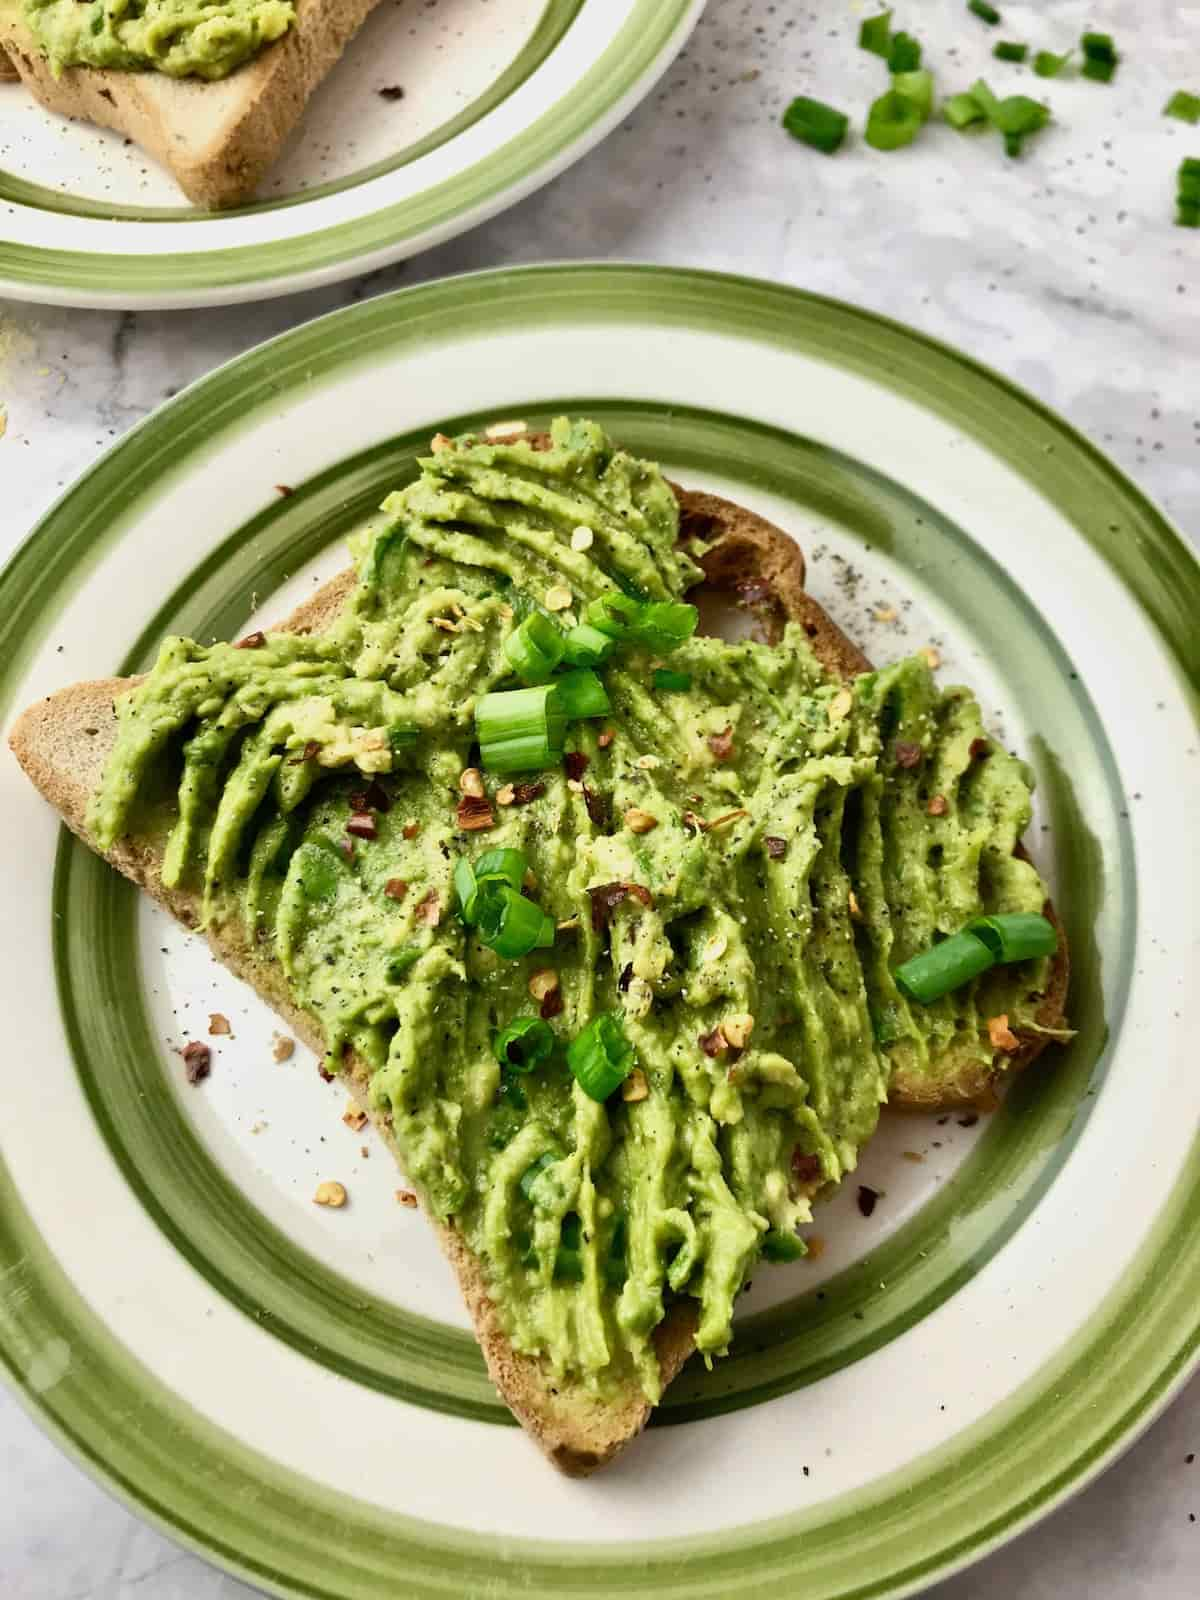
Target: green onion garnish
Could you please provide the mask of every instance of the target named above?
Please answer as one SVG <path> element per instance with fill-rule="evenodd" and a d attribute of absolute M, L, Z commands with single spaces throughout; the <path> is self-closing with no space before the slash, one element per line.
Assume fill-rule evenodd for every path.
<path fill-rule="evenodd" d="M 1194 125 L 1200 122 L 1200 96 L 1181 90 L 1172 94 L 1164 109 L 1163 114 Z"/>
<path fill-rule="evenodd" d="M 462 920 L 469 925 L 474 922 L 474 911 L 477 883 L 472 864 L 464 857 L 460 857 L 454 868 L 453 881 Z"/>
<path fill-rule="evenodd" d="M 586 623 L 581 623 L 568 631 L 564 638 L 564 661 L 571 666 L 594 668 L 604 663 L 613 653 L 617 646 L 617 639 Z"/>
<path fill-rule="evenodd" d="M 474 877 L 479 884 L 492 878 L 508 883 L 510 887 L 519 890 L 523 883 L 528 864 L 522 851 L 509 847 L 493 847 L 482 853 L 473 864 Z"/>
<path fill-rule="evenodd" d="M 1200 227 L 1200 158 L 1184 158 L 1180 164 L 1177 175 L 1177 192 L 1176 225 L 1192 228 Z"/>
<path fill-rule="evenodd" d="M 1009 62 L 1021 63 L 1026 60 L 1028 53 L 1028 45 L 1023 43 L 1008 41 L 1000 41 L 994 46 L 992 54 L 997 59 Z"/>
<path fill-rule="evenodd" d="M 968 0 L 968 10 L 977 17 L 989 25 L 997 25 L 1001 20 L 1001 13 L 986 0 Z"/>
<path fill-rule="evenodd" d="M 625 1036 L 619 1014 L 613 1011 L 598 1014 L 571 1043 L 567 1050 L 567 1061 L 571 1071 L 587 1095 L 597 1102 L 603 1102 L 616 1090 L 633 1069 L 635 1062 L 634 1051 Z"/>
<path fill-rule="evenodd" d="M 595 672 L 587 668 L 577 668 L 558 677 L 554 682 L 567 719 L 589 718 L 606 715 L 611 708 L 609 698 L 602 682 Z"/>
<path fill-rule="evenodd" d="M 970 94 L 982 108 L 990 124 L 1004 136 L 1006 151 L 1011 156 L 1019 155 L 1024 138 L 1044 127 L 1050 120 L 1050 109 L 1042 103 L 1026 96 L 1016 94 L 999 101 L 984 80 L 978 80 L 972 87 Z"/>
<path fill-rule="evenodd" d="M 1033 63 L 1033 69 L 1036 75 L 1045 78 L 1052 78 L 1057 76 L 1067 64 L 1070 58 L 1070 52 L 1059 54 L 1044 50 L 1036 53 Z"/>
<path fill-rule="evenodd" d="M 893 974 L 896 985 L 905 996 L 922 1004 L 928 1004 L 969 982 L 994 964 L 992 952 L 975 934 L 961 931 L 904 962 Z"/>
<path fill-rule="evenodd" d="M 489 771 L 503 773 L 540 769 L 557 763 L 561 756 L 567 716 L 555 686 L 548 684 L 515 690 L 489 693 L 478 701 L 475 712 L 476 732 L 480 746 L 482 765 Z"/>
<path fill-rule="evenodd" d="M 934 81 L 932 72 L 923 69 L 898 73 L 893 76 L 892 85 L 894 91 L 908 99 L 919 109 L 923 121 L 929 119 L 933 106 Z"/>
<path fill-rule="evenodd" d="M 419 735 L 417 730 L 399 726 L 388 729 L 388 741 L 390 750 L 394 754 L 398 754 L 409 748 L 417 742 Z"/>
<path fill-rule="evenodd" d="M 692 678 L 690 674 L 663 668 L 657 668 L 653 674 L 653 685 L 656 690 L 672 692 L 687 692 L 692 687 Z"/>
<path fill-rule="evenodd" d="M 772 1229 L 764 1237 L 762 1243 L 762 1255 L 765 1260 L 778 1263 L 795 1261 L 804 1257 L 807 1253 L 805 1243 L 796 1233 L 779 1229 Z"/>
<path fill-rule="evenodd" d="M 882 151 L 891 151 L 910 144 L 919 132 L 924 120 L 919 106 L 902 94 L 890 90 L 873 102 L 869 110 L 864 136 L 869 145 Z"/>
<path fill-rule="evenodd" d="M 532 611 L 504 641 L 504 654 L 515 672 L 525 683 L 536 685 L 547 681 L 562 660 L 565 644 L 563 632 L 541 611 Z"/>
<path fill-rule="evenodd" d="M 682 602 L 659 601 L 643 605 L 635 622 L 629 631 L 629 639 L 659 654 L 668 654 L 685 642 L 695 633 L 700 615 L 695 606 Z"/>
<path fill-rule="evenodd" d="M 526 1015 L 516 1017 L 503 1029 L 493 1035 L 493 1051 L 500 1064 L 516 1073 L 529 1073 L 549 1057 L 554 1047 L 554 1033 L 547 1022 L 535 1016 Z"/>
<path fill-rule="evenodd" d="M 1084 58 L 1082 69 L 1083 76 L 1096 81 L 1111 82 L 1120 59 L 1111 35 L 1092 32 L 1082 34 L 1081 42 Z"/>
<path fill-rule="evenodd" d="M 973 124 L 986 120 L 986 113 L 973 94 L 969 92 L 962 92 L 951 97 L 943 103 L 942 110 L 946 122 L 959 131 Z"/>
<path fill-rule="evenodd" d="M 563 1158 L 557 1151 L 549 1150 L 538 1157 L 523 1174 L 519 1181 L 520 1190 L 526 1199 L 533 1200 L 533 1188 L 535 1181 L 545 1170 Z"/>
<path fill-rule="evenodd" d="M 921 61 L 921 45 L 916 38 L 905 32 L 898 32 L 892 37 L 888 54 L 888 67 L 893 74 L 913 72 L 920 68 Z"/>
<path fill-rule="evenodd" d="M 876 54 L 886 59 L 889 55 L 891 43 L 891 22 L 892 12 L 889 10 L 872 18 L 865 19 L 861 25 L 858 43 L 860 48 Z"/>
<path fill-rule="evenodd" d="M 783 115 L 782 125 L 793 137 L 826 154 L 832 154 L 841 146 L 848 126 L 848 116 L 819 101 L 801 96 L 793 100 Z"/>
<path fill-rule="evenodd" d="M 538 948 L 546 948 L 554 944 L 555 920 L 506 883 L 493 879 L 479 885 L 471 908 L 480 941 L 505 959 L 516 959 Z"/>
<path fill-rule="evenodd" d="M 1008 963 L 1052 955 L 1057 948 L 1057 935 L 1053 926 L 1043 915 L 1032 913 L 1007 913 L 975 918 L 966 925 L 965 931 L 982 941 L 989 949 L 995 962 Z"/>
<path fill-rule="evenodd" d="M 616 640 L 625 638 L 642 609 L 640 602 L 616 590 L 589 602 L 583 611 L 583 623 Z"/>

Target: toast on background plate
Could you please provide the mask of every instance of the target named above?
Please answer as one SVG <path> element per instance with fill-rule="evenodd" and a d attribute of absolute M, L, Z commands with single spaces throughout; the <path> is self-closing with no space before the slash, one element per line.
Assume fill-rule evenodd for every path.
<path fill-rule="evenodd" d="M 0 0 L 0 58 L 47 110 L 69 117 L 80 118 L 127 136 L 170 171 L 190 201 L 203 208 L 217 210 L 247 203 L 301 118 L 311 97 L 379 0 L 295 0 L 295 21 L 283 36 L 222 79 L 175 78 L 158 71 L 66 66 L 57 77 L 23 18 L 20 0 Z"/>
<path fill-rule="evenodd" d="M 457 1275 L 494 1383 L 518 1419 L 562 1471 L 581 1476 L 610 1460 L 644 1425 L 657 1398 L 696 1347 L 710 1359 L 726 1346 L 734 1298 L 757 1260 L 794 1259 L 813 1198 L 849 1172 L 884 1099 L 920 1106 L 977 1101 L 1062 1029 L 1067 976 L 1065 939 L 1052 957 L 987 973 L 968 994 L 909 1012 L 880 962 L 913 913 L 897 901 L 884 849 L 919 832 L 919 869 L 927 868 L 926 828 L 969 842 L 977 864 L 965 911 L 1049 908 L 1033 866 L 1014 850 L 1028 814 L 1025 769 L 978 735 L 978 709 L 964 692 L 937 696 L 921 662 L 875 672 L 805 590 L 803 554 L 781 530 L 725 499 L 668 485 L 655 468 L 622 455 L 590 424 L 559 422 L 552 435 L 438 438 L 417 482 L 385 503 L 385 519 L 357 541 L 356 567 L 327 583 L 279 628 L 227 647 L 168 641 L 152 675 L 75 684 L 28 709 L 10 737 L 22 767 L 75 833 L 193 929 L 340 1074 L 414 1184 Z M 597 595 L 630 629 L 604 658 L 603 712 L 575 702 L 554 769 L 504 771 L 503 734 L 488 734 L 477 690 L 511 704 L 514 662 L 526 680 L 542 676 L 520 651 L 566 623 L 580 653 Z M 764 643 L 687 639 L 676 594 L 722 593 L 754 612 Z M 921 775 L 887 740 L 925 718 L 925 761 L 951 797 L 936 815 L 913 805 Z M 555 683 L 515 692 L 550 706 Z M 514 928 L 545 928 L 518 945 Z"/>

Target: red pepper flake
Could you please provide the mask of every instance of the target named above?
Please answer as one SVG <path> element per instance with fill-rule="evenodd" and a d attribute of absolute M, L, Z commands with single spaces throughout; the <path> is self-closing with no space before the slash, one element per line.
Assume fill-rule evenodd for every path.
<path fill-rule="evenodd" d="M 198 1040 L 191 1040 L 183 1048 L 181 1053 L 185 1066 L 185 1075 L 190 1084 L 197 1084 L 209 1075 L 211 1068 L 212 1052 L 209 1046 Z"/>
<path fill-rule="evenodd" d="M 356 812 L 349 817 L 346 826 L 347 832 L 354 837 L 369 841 L 377 838 L 378 831 L 375 819 L 371 814 Z"/>
<path fill-rule="evenodd" d="M 350 803 L 352 810 L 357 813 L 376 811 L 384 815 L 390 811 L 392 802 L 387 792 L 377 780 L 372 780 L 365 790 L 351 794 Z"/>
<path fill-rule="evenodd" d="M 321 747 L 317 741 L 310 741 L 305 744 L 299 757 L 292 758 L 288 765 L 297 765 L 314 760 L 319 755 Z"/>
<path fill-rule="evenodd" d="M 261 631 L 256 631 L 249 634 L 236 643 L 235 649 L 255 649 L 263 647 L 266 642 L 266 634 Z"/>
<path fill-rule="evenodd" d="M 331 1072 L 322 1065 L 318 1063 L 317 1070 L 319 1076 L 324 1082 L 329 1083 L 334 1081 L 335 1074 Z"/>
<path fill-rule="evenodd" d="M 648 908 L 653 908 L 654 901 L 650 891 L 642 885 L 617 882 L 588 889 L 592 907 L 591 913 L 593 930 L 599 933 L 609 924 L 613 910 L 627 897 L 632 897 Z"/>
<path fill-rule="evenodd" d="M 614 731 L 609 728 L 600 733 L 597 739 L 598 748 L 604 749 L 608 748 L 613 742 L 615 735 Z"/>
<path fill-rule="evenodd" d="M 514 785 L 513 804 L 527 804 L 538 798 L 545 793 L 546 785 L 541 782 Z"/>
<path fill-rule="evenodd" d="M 543 1020 L 549 1020 L 559 1015 L 563 1010 L 564 1004 L 561 987 L 558 983 L 543 996 L 540 1006 L 540 1015 Z"/>
<path fill-rule="evenodd" d="M 717 761 L 726 762 L 731 758 L 734 752 L 734 745 L 732 725 L 728 725 L 720 734 L 709 735 L 707 740 L 710 750 Z"/>
<path fill-rule="evenodd" d="M 404 825 L 402 831 L 402 835 L 405 840 L 413 840 L 419 833 L 421 824 L 417 821 L 413 821 Z"/>
<path fill-rule="evenodd" d="M 764 836 L 764 844 L 768 857 L 774 860 L 784 859 L 787 851 L 787 840 L 777 836 Z"/>
<path fill-rule="evenodd" d="M 897 765 L 904 769 L 909 770 L 916 768 L 920 763 L 923 757 L 923 751 L 921 745 L 912 741 L 898 740 L 894 746 L 894 757 Z"/>
<path fill-rule="evenodd" d="M 440 918 L 440 907 L 438 894 L 436 889 L 430 889 L 417 906 L 414 915 L 416 921 L 429 926 L 436 926 Z"/>
<path fill-rule="evenodd" d="M 698 1042 L 705 1054 L 711 1058 L 715 1058 L 728 1050 L 729 1044 L 719 1024 L 710 1033 L 699 1035 Z"/>
<path fill-rule="evenodd" d="M 864 1217 L 870 1217 L 873 1213 L 879 1198 L 879 1192 L 866 1185 L 859 1185 L 857 1192 L 857 1202 L 859 1210 Z"/>
<path fill-rule="evenodd" d="M 457 805 L 457 826 L 463 831 L 483 831 L 493 827 L 496 821 L 487 796 L 479 797 L 464 794 Z"/>
<path fill-rule="evenodd" d="M 355 851 L 355 842 L 353 838 L 345 837 L 338 841 L 340 849 L 347 860 L 349 861 L 354 859 Z"/>
<path fill-rule="evenodd" d="M 804 1152 L 797 1146 L 793 1151 L 791 1161 L 792 1174 L 798 1183 L 807 1184 L 820 1180 L 824 1174 L 820 1158 L 816 1154 Z"/>
<path fill-rule="evenodd" d="M 398 878 L 389 878 L 384 885 L 384 893 L 387 898 L 398 902 L 404 899 L 408 891 L 408 884 L 405 880 Z"/>
<path fill-rule="evenodd" d="M 584 785 L 583 790 L 585 805 L 589 818 L 595 827 L 605 830 L 611 823 L 611 809 L 609 797 Z"/>
<path fill-rule="evenodd" d="M 941 795 L 934 795 L 929 800 L 926 808 L 929 815 L 936 817 L 944 816 L 948 810 L 948 803 L 945 797 Z"/>
<path fill-rule="evenodd" d="M 292 486 L 285 484 L 275 484 L 275 490 L 281 497 L 286 498 L 290 497 L 296 492 Z"/>
<path fill-rule="evenodd" d="M 568 780 L 580 780 L 589 765 L 589 758 L 586 753 L 579 751 L 574 751 L 565 753 L 564 760 L 564 767 Z"/>
<path fill-rule="evenodd" d="M 969 747 L 969 756 L 973 759 L 983 759 L 991 755 L 992 750 L 991 741 L 982 737 L 974 738 Z"/>

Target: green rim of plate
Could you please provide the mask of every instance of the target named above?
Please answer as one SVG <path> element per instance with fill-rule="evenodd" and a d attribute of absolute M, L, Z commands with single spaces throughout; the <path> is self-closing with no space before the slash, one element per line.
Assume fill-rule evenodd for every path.
<path fill-rule="evenodd" d="M 1130 971 L 1134 938 L 1133 860 L 1120 786 L 1100 720 L 1049 629 L 999 562 L 926 503 L 839 452 L 779 429 L 689 407 L 572 397 L 513 401 L 510 409 L 538 429 L 557 414 L 592 415 L 631 451 L 687 471 L 728 474 L 733 463 L 754 462 L 755 483 L 796 506 L 798 522 L 827 517 L 910 572 L 920 570 L 990 658 L 1011 661 L 1007 690 L 1056 750 L 1071 750 L 1072 783 L 1050 759 L 1039 760 L 1039 780 L 1061 856 L 1059 903 L 1072 951 L 1073 1006 L 1082 1030 L 1050 1071 L 1030 1074 L 991 1120 L 978 1150 L 906 1226 L 837 1277 L 740 1322 L 730 1357 L 709 1369 L 696 1359 L 668 1391 L 656 1423 L 690 1422 L 767 1400 L 823 1378 L 896 1338 L 969 1281 L 1014 1233 L 1064 1162 L 1087 1118 L 1078 1114 L 1109 1037 L 1119 1029 L 1125 984 L 1117 983 L 1105 1017 L 1094 928 L 1101 906 L 1122 908 L 1117 972 Z M 139 967 L 136 890 L 64 830 L 55 875 L 53 928 L 59 997 L 77 1072 L 110 1152 L 145 1208 L 177 1249 L 225 1297 L 279 1339 L 335 1373 L 412 1404 L 478 1421 L 513 1423 L 489 1381 L 474 1337 L 363 1291 L 291 1241 L 231 1182 L 197 1137 L 161 1067 L 161 1051 L 142 988 L 118 1010 L 104 1003 Z M 165 635 L 233 636 L 259 595 L 275 593 L 287 575 L 363 524 L 390 490 L 414 477 L 429 434 L 425 428 L 387 441 L 298 485 L 226 537 L 160 606 L 119 666 L 122 674 L 148 670 Z M 1101 874 L 1074 796 L 1074 786 L 1104 797 L 1118 865 Z M 489 416 L 474 414 L 437 420 L 451 434 L 482 429 Z"/>
<path fill-rule="evenodd" d="M 1121 1281 L 1074 1340 L 991 1415 L 897 1473 L 816 1509 L 717 1535 L 611 1549 L 481 1537 L 373 1510 L 282 1470 L 190 1412 L 126 1352 L 78 1299 L 37 1233 L 5 1173 L 0 1184 L 0 1267 L 11 1290 L 0 1311 L 0 1354 L 31 1408 L 92 1471 L 176 1537 L 274 1593 L 370 1600 L 393 1592 L 398 1571 L 410 1595 L 614 1594 L 792 1596 L 800 1583 L 808 1600 L 902 1594 L 979 1555 L 1057 1502 L 1103 1465 L 1176 1389 L 1200 1354 L 1200 1145 L 1194 1143 L 1170 1197 Z M 0 708 L 9 707 L 28 659 L 141 496 L 176 473 L 193 470 L 222 432 L 279 403 L 280 394 L 354 365 L 467 333 L 597 322 L 687 326 L 789 349 L 860 374 L 946 418 L 1033 484 L 1108 564 L 1161 636 L 1191 707 L 1200 703 L 1200 568 L 1166 521 L 1103 456 L 1036 401 L 960 354 L 867 312 L 792 290 L 742 279 L 656 268 L 578 266 L 497 272 L 422 286 L 336 313 L 257 349 L 185 391 L 117 444 L 49 513 L 0 578 Z M 39 1391 L 29 1372 L 58 1339 L 74 1358 L 59 1383 Z M 751 462 L 730 462 L 729 476 L 755 481 Z"/>
<path fill-rule="evenodd" d="M 578 14 L 585 0 L 548 0 L 531 35 L 517 55 L 486 90 L 454 116 L 398 152 L 347 175 L 283 197 L 250 204 L 222 213 L 224 219 L 287 208 L 348 190 L 410 164 L 436 150 L 474 125 L 513 94 L 557 47 Z M 194 207 L 178 206 L 143 207 L 78 198 L 59 190 L 27 181 L 0 169 L 0 200 L 58 214 L 109 220 L 186 222 L 212 219 L 213 214 Z"/>
<path fill-rule="evenodd" d="M 625 25 L 579 80 L 531 125 L 467 169 L 395 204 L 305 235 L 264 243 L 147 256 L 46 248 L 0 240 L 0 284 L 13 292 L 46 291 L 59 298 L 78 293 L 88 300 L 162 296 L 176 301 L 190 293 L 230 293 L 267 282 L 296 289 L 302 281 L 334 277 L 362 258 L 384 251 L 389 261 L 445 239 L 492 214 L 511 195 L 517 198 L 552 176 L 603 134 L 645 83 L 663 70 L 682 46 L 703 8 L 704 0 L 638 0 Z M 538 49 L 557 31 L 557 37 L 525 74 L 553 63 L 553 55 L 574 20 L 578 7 L 564 18 L 552 7 L 539 26 Z M 373 172 L 297 198 L 297 203 L 365 181 Z M 519 87 L 513 81 L 495 103 Z M 191 213 L 157 225 L 196 218 Z"/>

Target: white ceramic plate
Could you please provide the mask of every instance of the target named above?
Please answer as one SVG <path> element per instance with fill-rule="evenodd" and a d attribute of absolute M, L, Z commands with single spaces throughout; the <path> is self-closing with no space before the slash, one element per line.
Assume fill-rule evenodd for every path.
<path fill-rule="evenodd" d="M 437 244 L 509 206 L 554 176 L 603 137 L 646 94 L 682 46 L 704 6 L 697 0 L 383 0 L 315 96 L 277 166 L 266 176 L 255 203 L 215 216 L 188 207 L 169 175 L 118 135 L 42 111 L 20 84 L 0 83 L 0 296 L 71 305 L 142 308 L 223 304 L 287 293 L 365 272 Z M 403 97 L 384 99 L 379 90 L 397 88 Z"/>
<path fill-rule="evenodd" d="M 975 684 L 1004 738 L 1029 755 L 1040 780 L 1031 846 L 1050 879 L 1072 943 L 1074 1044 L 1046 1055 L 989 1118 L 888 1117 L 859 1175 L 883 1196 L 867 1221 L 849 1193 L 820 1214 L 821 1260 L 760 1273 L 726 1362 L 685 1371 L 646 1436 L 596 1480 L 561 1480 L 514 1427 L 487 1382 L 447 1270 L 419 1214 L 396 1207 L 388 1160 L 337 1120 L 342 1098 L 304 1054 L 274 1062 L 271 1014 L 57 825 L 10 759 L 0 762 L 7 1081 L 0 1125 L 0 1355 L 33 1410 L 89 1468 L 170 1533 L 273 1592 L 294 1596 L 782 1596 L 817 1600 L 906 1593 L 1006 1538 L 1098 1470 L 1184 1380 L 1200 1341 L 1200 1090 L 1183 986 L 1200 950 L 1200 872 L 1195 823 L 1198 570 L 1176 535 L 1113 467 L 1037 403 L 958 354 L 858 310 L 756 282 L 658 269 L 583 266 L 498 273 L 422 286 L 302 327 L 210 376 L 138 427 L 65 496 L 0 579 L 0 696 L 5 717 L 66 681 L 141 666 L 164 631 L 231 636 L 274 616 L 342 563 L 342 539 L 408 473 L 430 433 L 567 410 L 590 415 L 683 481 L 727 492 L 794 532 L 808 552 L 813 590 L 879 661 L 936 642 L 948 675 Z M 234 1023 L 203 1088 L 187 1088 L 173 1050 L 213 1009 Z M 323 1177 L 346 1183 L 350 1206 L 322 1212 L 309 1199 Z"/>

